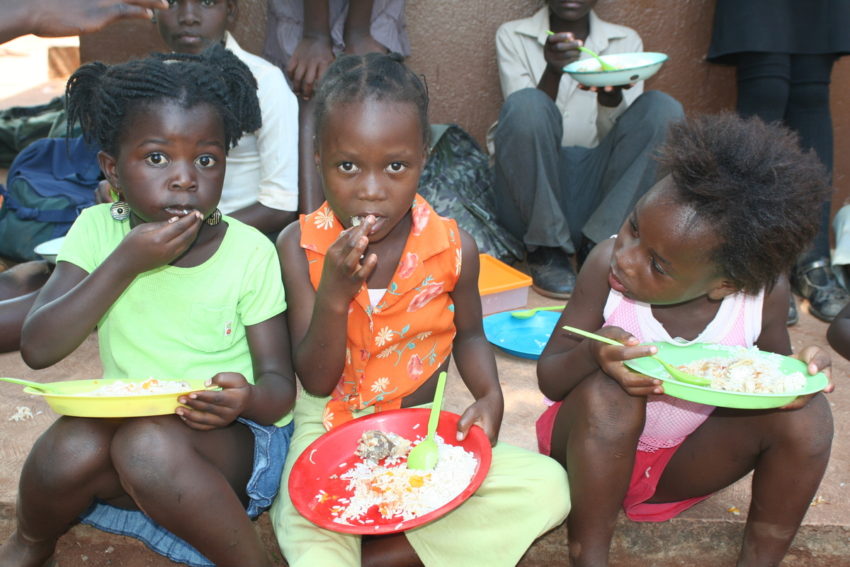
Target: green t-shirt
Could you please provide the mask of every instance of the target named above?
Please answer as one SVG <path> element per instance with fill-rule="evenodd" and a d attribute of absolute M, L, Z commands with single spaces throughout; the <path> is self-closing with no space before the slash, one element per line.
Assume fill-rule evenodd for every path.
<path fill-rule="evenodd" d="M 274 246 L 268 238 L 255 229 L 225 215 L 227 229 L 223 241 L 212 257 L 201 265 L 189 268 L 165 266 L 139 274 L 98 323 L 98 338 L 104 378 L 140 380 L 150 377 L 175 380 L 212 377 L 219 372 L 239 372 L 253 384 L 253 369 L 245 327 L 260 323 L 284 311 L 286 306 L 278 258 Z M 110 217 L 109 204 L 86 208 L 69 231 L 57 260 L 71 263 L 90 273 L 110 255 L 130 230 L 130 221 L 118 222 Z"/>

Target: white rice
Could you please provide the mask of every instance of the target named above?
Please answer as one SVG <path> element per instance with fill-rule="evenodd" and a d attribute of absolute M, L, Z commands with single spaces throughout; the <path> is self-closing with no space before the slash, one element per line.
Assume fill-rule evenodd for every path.
<path fill-rule="evenodd" d="M 800 372 L 785 374 L 780 370 L 780 359 L 760 355 L 757 349 L 741 349 L 740 354 L 736 352 L 735 356 L 702 359 L 677 367 L 686 372 L 711 379 L 711 389 L 757 394 L 783 394 L 801 391 L 807 383 L 806 377 Z"/>
<path fill-rule="evenodd" d="M 347 502 L 340 498 L 342 505 L 333 509 L 334 521 L 347 524 L 353 521 L 367 523 L 368 519 L 363 517 L 374 505 L 383 519 L 411 520 L 437 509 L 451 501 L 469 485 L 476 471 L 478 463 L 475 456 L 461 447 L 447 444 L 437 435 L 438 462 L 435 468 L 429 471 L 407 469 L 407 458 L 387 458 L 379 463 L 369 460 L 361 460 L 340 476 L 348 482 L 347 489 L 351 495 Z"/>
<path fill-rule="evenodd" d="M 192 389 L 188 383 L 182 381 L 162 380 L 158 380 L 153 377 L 143 381 L 129 382 L 118 380 L 94 390 L 80 393 L 79 396 L 126 396 L 149 395 L 179 393 L 188 391 Z"/>

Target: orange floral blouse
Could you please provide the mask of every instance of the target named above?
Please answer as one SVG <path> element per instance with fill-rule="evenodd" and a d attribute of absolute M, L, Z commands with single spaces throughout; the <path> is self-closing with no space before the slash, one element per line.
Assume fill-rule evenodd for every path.
<path fill-rule="evenodd" d="M 348 313 L 345 364 L 342 375 L 324 411 L 323 424 L 327 430 L 352 419 L 352 412 L 374 406 L 376 411 L 401 408 L 401 399 L 414 391 L 449 357 L 455 333 L 453 302 L 449 294 L 455 287 L 461 268 L 461 243 L 456 221 L 439 216 L 421 196 L 417 195 L 412 206 L 412 227 L 398 266 L 380 302 L 372 307 L 365 283 L 350 305 Z M 318 289 L 326 252 L 342 231 L 342 224 L 325 201 L 315 212 L 301 217 L 301 245 L 307 257 L 311 284 Z"/>

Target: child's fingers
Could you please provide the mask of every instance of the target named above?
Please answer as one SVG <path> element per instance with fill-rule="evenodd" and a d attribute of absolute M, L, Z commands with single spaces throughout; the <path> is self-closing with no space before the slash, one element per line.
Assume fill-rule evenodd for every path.
<path fill-rule="evenodd" d="M 663 382 L 659 379 L 650 377 L 639 373 L 628 371 L 623 378 L 621 382 L 622 387 L 630 394 L 644 396 L 652 394 L 663 394 Z"/>
<path fill-rule="evenodd" d="M 470 429 L 474 426 L 479 426 L 487 435 L 491 445 L 495 445 L 497 441 L 496 436 L 489 426 L 488 427 L 484 417 L 470 407 L 463 414 L 459 420 L 457 425 L 456 438 L 457 441 L 464 441 L 469 434 Z"/>
<path fill-rule="evenodd" d="M 625 346 L 618 349 L 620 356 L 622 361 L 651 356 L 657 352 L 657 348 L 651 345 L 637 345 L 635 346 Z"/>
<path fill-rule="evenodd" d="M 793 410 L 801 408 L 808 404 L 811 399 L 815 394 L 809 394 L 811 395 L 800 396 L 796 398 L 790 403 L 786 405 L 779 408 L 781 410 Z"/>
<path fill-rule="evenodd" d="M 797 358 L 806 363 L 809 374 L 815 374 L 818 372 L 823 372 L 829 376 L 831 373 L 831 358 L 827 352 L 819 347 L 815 346 L 808 346 L 798 353 Z"/>
<path fill-rule="evenodd" d="M 207 431 L 221 427 L 225 424 L 219 420 L 214 418 L 209 414 L 204 412 L 188 410 L 184 408 L 178 408 L 177 413 L 178 417 L 188 426 L 195 430 Z"/>
<path fill-rule="evenodd" d="M 377 254 L 371 253 L 365 258 L 355 272 L 355 276 L 359 279 L 364 281 L 368 279 L 377 267 Z"/>

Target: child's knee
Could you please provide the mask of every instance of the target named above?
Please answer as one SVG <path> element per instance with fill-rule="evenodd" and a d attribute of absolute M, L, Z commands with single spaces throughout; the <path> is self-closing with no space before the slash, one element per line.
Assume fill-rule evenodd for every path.
<path fill-rule="evenodd" d="M 115 434 L 110 449 L 112 461 L 124 484 L 131 486 L 141 487 L 149 483 L 156 483 L 160 479 L 169 479 L 176 471 L 178 457 L 184 449 L 178 445 L 176 438 L 162 420 L 155 418 L 141 418 L 126 422 Z"/>
<path fill-rule="evenodd" d="M 537 136 L 552 128 L 561 128 L 562 118 L 554 103 L 545 93 L 535 88 L 529 88 L 514 92 L 507 98 L 501 110 L 497 130 L 499 136 L 503 134 L 512 140 L 518 136 Z"/>
<path fill-rule="evenodd" d="M 105 435 L 89 420 L 74 418 L 61 418 L 39 438 L 30 455 L 26 464 L 28 476 L 35 478 L 46 487 L 64 485 L 76 478 L 80 479 L 93 476 L 108 463 L 108 451 L 109 437 Z"/>
<path fill-rule="evenodd" d="M 572 429 L 575 430 L 577 425 L 590 438 L 613 444 L 622 439 L 637 439 L 643 429 L 646 410 L 646 400 L 642 397 L 630 396 L 612 379 L 600 371 L 596 375 L 585 380 L 575 392 L 579 396 L 566 411 L 576 411 L 577 422 Z"/>
<path fill-rule="evenodd" d="M 805 407 L 788 412 L 789 422 L 778 433 L 795 446 L 806 452 L 810 456 L 815 457 L 821 455 L 827 458 L 830 452 L 834 431 L 833 419 L 829 403 L 824 394 L 820 393 L 813 397 Z"/>

